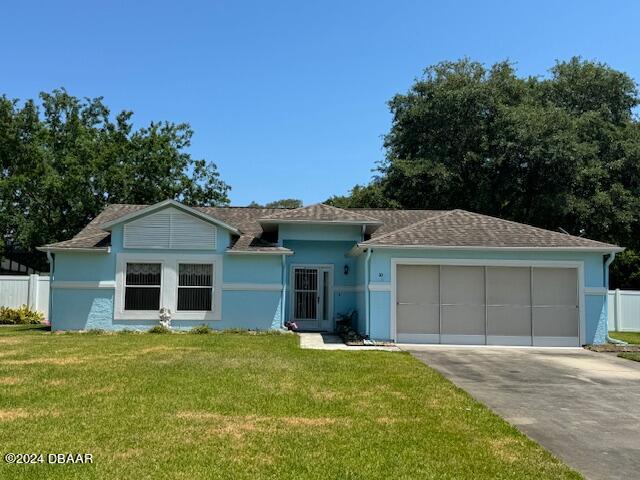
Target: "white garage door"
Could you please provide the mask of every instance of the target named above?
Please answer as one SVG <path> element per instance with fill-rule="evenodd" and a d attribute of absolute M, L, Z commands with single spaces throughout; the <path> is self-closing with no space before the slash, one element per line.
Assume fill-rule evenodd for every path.
<path fill-rule="evenodd" d="M 398 265 L 396 273 L 396 338 L 398 342 L 461 344 L 518 345 L 579 346 L 579 318 L 577 268 L 424 265 Z"/>

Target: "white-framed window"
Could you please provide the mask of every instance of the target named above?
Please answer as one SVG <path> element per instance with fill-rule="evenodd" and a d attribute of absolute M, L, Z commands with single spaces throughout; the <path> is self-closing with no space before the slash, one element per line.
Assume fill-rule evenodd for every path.
<path fill-rule="evenodd" d="M 162 284 L 162 263 L 141 263 L 127 262 L 124 280 L 124 310 L 129 311 L 158 311 L 160 307 Z"/>
<path fill-rule="evenodd" d="M 178 270 L 177 311 L 212 311 L 213 293 L 214 267 L 213 263 L 178 263 Z"/>
<path fill-rule="evenodd" d="M 191 254 L 187 252 L 176 253 L 164 252 L 160 253 L 144 252 L 136 253 L 122 252 L 116 254 L 116 286 L 114 300 L 114 319 L 119 321 L 152 320 L 159 320 L 159 310 L 164 307 L 169 309 L 173 320 L 195 320 L 200 321 L 221 320 L 223 265 L 221 254 Z"/>

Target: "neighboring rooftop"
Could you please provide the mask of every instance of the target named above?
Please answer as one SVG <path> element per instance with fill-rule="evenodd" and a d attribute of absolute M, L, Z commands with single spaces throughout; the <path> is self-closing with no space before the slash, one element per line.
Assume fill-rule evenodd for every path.
<path fill-rule="evenodd" d="M 343 209 L 320 204 L 295 209 L 238 207 L 193 207 L 199 211 L 233 227 L 240 232 L 229 249 L 230 253 L 289 253 L 288 249 L 279 246 L 266 238 L 264 225 L 283 222 L 361 224 L 367 226 L 371 239 L 360 243 L 361 247 L 376 246 L 429 247 L 548 248 L 587 249 L 610 251 L 620 248 L 613 245 L 542 229 L 523 224 L 461 210 L 449 210 Z M 79 233 L 71 239 L 44 246 L 43 249 L 106 249 L 110 244 L 110 233 L 100 226 L 150 206 L 144 205 L 115 204 L 107 207 Z"/>

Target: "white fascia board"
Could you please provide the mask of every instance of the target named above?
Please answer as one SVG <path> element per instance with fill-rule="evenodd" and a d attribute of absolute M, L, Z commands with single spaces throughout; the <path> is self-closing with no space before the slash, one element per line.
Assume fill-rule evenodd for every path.
<path fill-rule="evenodd" d="M 39 251 L 55 253 L 62 252 L 67 252 L 90 253 L 110 253 L 112 247 L 97 247 L 93 248 L 89 247 L 88 248 L 76 247 L 48 247 L 44 246 L 35 248 Z"/>
<path fill-rule="evenodd" d="M 168 199 L 137 211 L 125 215 L 109 222 L 105 222 L 99 226 L 104 230 L 111 230 L 114 226 L 134 219 L 143 216 L 147 215 L 167 207 L 173 207 L 188 213 L 205 221 L 216 225 L 226 229 L 239 236 L 242 232 L 230 225 L 195 209 L 187 206 L 181 203 L 171 199 Z"/>
<path fill-rule="evenodd" d="M 625 249 L 622 247 L 613 247 L 609 248 L 601 247 L 494 247 L 472 246 L 445 246 L 423 245 L 382 245 L 362 243 L 356 245 L 361 249 L 405 249 L 438 250 L 455 250 L 478 251 L 556 251 L 579 252 L 594 252 L 609 253 L 613 252 L 618 253 Z"/>
<path fill-rule="evenodd" d="M 330 224 L 353 225 L 381 225 L 384 223 L 380 221 L 366 221 L 344 220 L 313 220 L 281 219 L 270 219 L 265 218 L 257 220 L 261 224 L 312 224 L 323 225 Z"/>
<path fill-rule="evenodd" d="M 290 250 L 288 251 L 256 251 L 238 250 L 234 250 L 228 249 L 224 252 L 227 254 L 236 255 L 293 255 L 294 252 Z"/>

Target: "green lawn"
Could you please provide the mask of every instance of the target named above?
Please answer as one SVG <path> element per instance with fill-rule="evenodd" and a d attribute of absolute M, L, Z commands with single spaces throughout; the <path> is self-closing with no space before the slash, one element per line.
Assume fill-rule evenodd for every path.
<path fill-rule="evenodd" d="M 243 478 L 335 478 L 552 479 L 581 477 L 435 372 L 405 353 L 299 350 L 297 336 L 236 334 L 182 335 L 121 334 L 117 335 L 71 334 L 56 335 L 31 329 L 4 327 L 0 329 L 0 442 L 3 452 L 54 452 L 93 453 L 93 465 L 10 465 L 0 461 L 0 478 L 154 479 Z"/>
<path fill-rule="evenodd" d="M 624 341 L 630 344 L 640 344 L 640 332 L 622 332 L 612 331 L 608 333 L 610 337 Z"/>
<path fill-rule="evenodd" d="M 639 362 L 640 362 L 640 352 L 622 352 L 617 355 L 618 357 Z"/>

